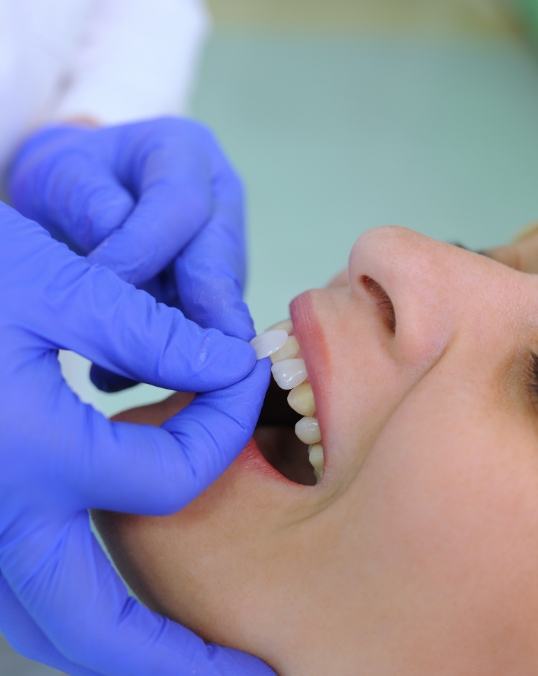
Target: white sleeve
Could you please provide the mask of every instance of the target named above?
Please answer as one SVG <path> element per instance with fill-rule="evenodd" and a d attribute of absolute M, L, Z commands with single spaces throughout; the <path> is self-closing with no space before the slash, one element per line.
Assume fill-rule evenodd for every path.
<path fill-rule="evenodd" d="M 105 125 L 167 114 L 179 114 L 185 110 L 200 50 L 209 25 L 209 18 L 202 0 L 94 0 L 89 20 L 81 33 L 63 91 L 53 112 L 53 118 L 90 117 Z"/>

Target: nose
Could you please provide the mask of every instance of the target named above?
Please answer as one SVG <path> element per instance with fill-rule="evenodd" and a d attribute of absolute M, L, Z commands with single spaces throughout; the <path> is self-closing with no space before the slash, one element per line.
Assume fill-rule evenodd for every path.
<path fill-rule="evenodd" d="M 455 247 L 436 241 L 403 227 L 388 226 L 369 230 L 359 237 L 351 251 L 348 269 L 350 285 L 353 293 L 363 298 L 371 292 L 372 285 L 364 280 L 371 280 L 383 290 L 392 304 L 394 316 L 394 345 L 401 358 L 418 367 L 439 357 L 446 348 L 457 329 L 459 318 L 455 273 L 462 266 L 454 264 L 454 256 L 461 254 Z M 469 256 L 468 252 L 460 252 Z"/>

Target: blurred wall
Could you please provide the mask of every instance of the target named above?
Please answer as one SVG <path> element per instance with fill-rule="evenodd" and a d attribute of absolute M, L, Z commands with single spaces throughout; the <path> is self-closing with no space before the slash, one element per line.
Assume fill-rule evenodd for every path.
<path fill-rule="evenodd" d="M 208 4 L 219 26 L 269 26 L 306 31 L 332 31 L 349 32 L 394 31 L 409 30 L 413 32 L 435 30 L 445 32 L 494 32 L 505 33 L 517 30 L 517 15 L 514 11 L 517 0 L 335 0 L 329 2 L 314 2 L 310 0 L 208 0 Z M 526 0 L 529 5 L 536 0 Z"/>

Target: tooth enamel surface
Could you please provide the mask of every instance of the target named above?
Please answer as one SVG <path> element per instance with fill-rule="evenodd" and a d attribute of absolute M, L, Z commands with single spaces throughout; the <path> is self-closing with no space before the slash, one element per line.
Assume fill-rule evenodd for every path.
<path fill-rule="evenodd" d="M 312 388 L 309 382 L 307 381 L 289 391 L 287 399 L 289 406 L 295 411 L 301 415 L 309 417 L 313 416 L 315 412 L 315 402 Z"/>
<path fill-rule="evenodd" d="M 293 325 L 291 319 L 286 319 L 279 322 L 267 328 L 266 331 L 279 330 L 284 330 L 289 335 L 291 335 L 293 331 Z"/>
<path fill-rule="evenodd" d="M 318 420 L 314 417 L 303 417 L 295 424 L 295 432 L 298 438 L 304 443 L 308 445 L 312 444 L 316 444 L 321 441 L 321 437 Z"/>
<path fill-rule="evenodd" d="M 287 341 L 289 340 L 287 332 L 281 329 L 276 329 L 262 333 L 251 340 L 250 343 L 255 350 L 258 359 L 263 359 L 281 350 Z"/>
<path fill-rule="evenodd" d="M 299 345 L 296 338 L 293 336 L 289 336 L 283 346 L 277 351 L 271 355 L 271 359 L 273 363 L 287 359 L 294 358 L 299 354 Z"/>
<path fill-rule="evenodd" d="M 316 444 L 309 447 L 309 461 L 313 468 L 317 480 L 319 481 L 323 477 L 324 467 L 324 452 L 323 448 L 321 444 Z"/>
<path fill-rule="evenodd" d="M 307 374 L 305 364 L 302 359 L 287 359 L 273 364 L 271 368 L 273 376 L 277 384 L 281 389 L 290 390 L 304 382 L 307 378 Z"/>

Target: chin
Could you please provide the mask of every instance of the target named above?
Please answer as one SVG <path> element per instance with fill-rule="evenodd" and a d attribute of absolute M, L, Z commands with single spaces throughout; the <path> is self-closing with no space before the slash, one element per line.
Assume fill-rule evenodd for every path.
<path fill-rule="evenodd" d="M 274 476 L 275 470 L 263 458 L 254 439 L 240 456 L 218 480 L 182 511 L 169 516 L 149 517 L 94 511 L 93 519 L 117 568 L 134 593 L 150 608 L 188 627 L 207 640 L 254 653 L 265 659 L 265 646 L 260 644 L 256 620 L 264 601 L 264 594 L 277 587 L 283 594 L 287 583 L 273 579 L 269 587 L 267 580 L 268 561 L 276 552 L 271 552 L 271 536 L 277 516 L 282 508 L 283 487 L 288 481 L 282 475 Z M 274 490 L 266 490 L 268 483 Z"/>

